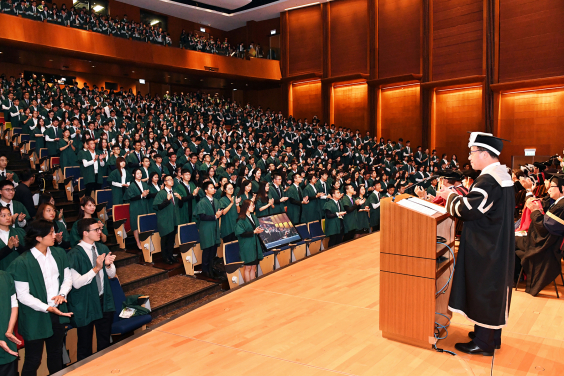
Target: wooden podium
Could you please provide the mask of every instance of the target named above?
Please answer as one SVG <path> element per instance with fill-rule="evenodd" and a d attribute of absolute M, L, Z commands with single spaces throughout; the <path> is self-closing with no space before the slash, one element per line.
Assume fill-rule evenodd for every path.
<path fill-rule="evenodd" d="M 444 294 L 435 295 L 447 282 L 453 269 L 453 259 L 447 247 L 437 244 L 437 236 L 442 236 L 454 252 L 454 240 L 455 224 L 454 219 L 448 213 L 444 214 L 438 212 L 432 215 L 427 215 L 398 205 L 401 200 L 414 196 L 406 195 L 398 195 L 394 201 L 389 197 L 381 200 L 380 260 L 380 329 L 384 338 L 422 347 L 431 348 L 435 341 L 434 333 L 441 337 L 445 331 L 435 331 L 435 322 L 444 325 L 448 322 L 446 318 L 435 313 L 441 313 L 450 318 L 452 314 L 448 309 L 448 301 L 450 293 L 450 283 Z M 436 260 L 441 256 L 446 256 L 445 260 L 440 263 Z M 439 208 L 443 207 L 427 204 Z"/>

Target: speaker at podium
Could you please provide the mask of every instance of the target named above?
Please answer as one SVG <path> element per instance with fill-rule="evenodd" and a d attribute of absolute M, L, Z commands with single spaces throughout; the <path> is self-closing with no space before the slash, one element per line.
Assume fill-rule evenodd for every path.
<path fill-rule="evenodd" d="M 445 208 L 419 199 L 406 194 L 381 200 L 380 260 L 380 329 L 384 338 L 426 348 L 432 348 L 438 338 L 442 337 L 452 315 L 448 308 L 452 276 L 455 263 L 454 245 L 455 241 L 455 219 L 446 212 Z"/>

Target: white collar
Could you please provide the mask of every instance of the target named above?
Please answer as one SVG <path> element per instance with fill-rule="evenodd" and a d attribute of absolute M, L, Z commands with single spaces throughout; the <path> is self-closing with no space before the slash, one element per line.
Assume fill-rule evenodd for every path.
<path fill-rule="evenodd" d="M 556 200 L 553 205 L 556 205 L 558 202 L 564 198 L 564 196 L 562 196 Z"/>
<path fill-rule="evenodd" d="M 495 162 L 491 164 L 482 169 L 480 176 L 481 175 L 485 174 L 489 171 L 500 165 L 500 162 Z"/>
<path fill-rule="evenodd" d="M 2 199 L 0 199 L 0 203 L 4 206 L 9 205 L 7 204 L 12 204 L 13 202 L 13 200 L 12 200 L 9 202 L 7 202 Z"/>
<path fill-rule="evenodd" d="M 45 255 L 41 252 L 35 247 L 34 247 L 30 249 L 30 250 L 32 254 L 36 259 L 39 257 L 47 258 L 48 257 L 52 254 L 51 253 L 49 246 Z"/>
<path fill-rule="evenodd" d="M 78 245 L 82 247 L 85 251 L 90 251 L 92 247 L 92 246 L 96 247 L 95 243 L 89 244 L 87 243 L 83 240 L 81 240 Z"/>

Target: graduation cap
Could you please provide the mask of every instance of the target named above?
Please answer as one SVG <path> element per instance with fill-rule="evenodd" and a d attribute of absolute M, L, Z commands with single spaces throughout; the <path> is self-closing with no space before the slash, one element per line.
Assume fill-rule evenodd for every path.
<path fill-rule="evenodd" d="M 535 162 L 534 161 L 533 166 L 539 169 L 539 171 L 544 171 L 546 168 L 547 167 L 545 163 L 543 162 Z"/>
<path fill-rule="evenodd" d="M 460 171 L 451 169 L 448 169 L 441 172 L 436 176 L 438 177 L 442 177 L 448 179 L 453 179 L 457 181 L 462 181 L 464 177 L 462 173 Z"/>
<path fill-rule="evenodd" d="M 475 180 L 480 174 L 480 172 L 472 169 L 467 169 L 469 170 L 464 170 L 462 171 L 462 175 L 465 177 L 472 178 L 470 179 Z"/>
<path fill-rule="evenodd" d="M 509 142 L 509 140 L 502 139 L 494 136 L 490 133 L 476 132 L 470 132 L 470 137 L 468 147 L 475 146 L 484 148 L 491 151 L 499 156 L 503 148 L 503 141 Z"/>

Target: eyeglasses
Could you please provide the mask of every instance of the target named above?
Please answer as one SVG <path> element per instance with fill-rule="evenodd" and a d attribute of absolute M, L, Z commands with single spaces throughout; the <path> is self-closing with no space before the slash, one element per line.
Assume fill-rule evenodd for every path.
<path fill-rule="evenodd" d="M 474 150 L 469 152 L 469 157 L 473 156 L 472 155 L 472 153 L 484 151 L 482 150 Z"/>
<path fill-rule="evenodd" d="M 1 189 L 7 192 L 13 192 L 16 190 L 13 188 L 3 188 L 5 189 Z"/>
<path fill-rule="evenodd" d="M 550 184 L 549 189 L 552 188 L 558 188 L 558 186 L 552 185 L 551 186 Z"/>
<path fill-rule="evenodd" d="M 89 232 L 91 231 L 102 232 L 102 229 L 100 228 L 94 228 L 96 229 L 92 229 L 86 230 Z"/>

